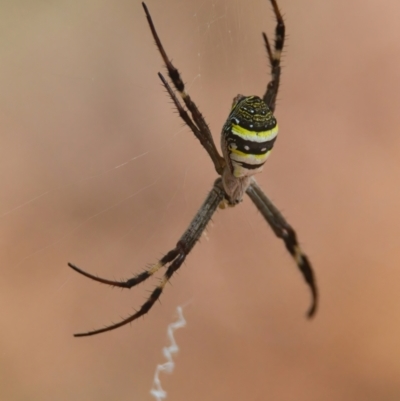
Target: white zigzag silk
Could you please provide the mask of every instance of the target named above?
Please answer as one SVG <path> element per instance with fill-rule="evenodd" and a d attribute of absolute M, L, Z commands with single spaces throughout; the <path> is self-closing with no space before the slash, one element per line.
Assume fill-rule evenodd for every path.
<path fill-rule="evenodd" d="M 150 392 L 153 397 L 158 401 L 164 400 L 167 396 L 166 391 L 162 389 L 161 384 L 159 377 L 159 373 L 162 372 L 172 373 L 174 368 L 175 364 L 172 357 L 173 354 L 179 352 L 179 347 L 178 347 L 174 338 L 174 331 L 185 326 L 186 322 L 183 316 L 182 307 L 178 305 L 177 310 L 178 320 L 170 324 L 167 329 L 167 335 L 170 341 L 170 345 L 163 348 L 163 354 L 167 361 L 165 363 L 157 365 L 157 366 L 153 382 L 153 386 Z"/>

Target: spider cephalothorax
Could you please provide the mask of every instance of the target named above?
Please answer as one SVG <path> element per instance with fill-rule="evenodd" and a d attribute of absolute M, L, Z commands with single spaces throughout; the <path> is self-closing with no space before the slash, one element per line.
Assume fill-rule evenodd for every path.
<path fill-rule="evenodd" d="M 312 303 L 308 313 L 309 318 L 314 315 L 317 305 L 317 290 L 310 262 L 299 246 L 295 232 L 257 184 L 253 175 L 260 172 L 274 144 L 278 131 L 277 121 L 273 115 L 275 107 L 281 73 L 280 60 L 285 38 L 285 27 L 276 0 L 270 0 L 277 21 L 273 51 L 266 35 L 262 34 L 271 66 L 271 78 L 263 97 L 237 95 L 234 100 L 231 111 L 222 131 L 221 137 L 222 157 L 218 152 L 209 128 L 204 118 L 195 104 L 185 90 L 185 86 L 178 71 L 168 58 L 159 38 L 146 5 L 142 3 L 153 37 L 167 69 L 172 83 L 184 102 L 186 110 L 182 105 L 167 81 L 162 74 L 158 74 L 180 116 L 208 153 L 220 178 L 215 181 L 212 189 L 187 229 L 174 248 L 156 263 L 134 277 L 125 281 L 108 280 L 92 275 L 69 263 L 70 267 L 81 274 L 98 282 L 123 288 L 131 288 L 149 278 L 161 268 L 166 266 L 166 271 L 158 286 L 153 290 L 148 299 L 137 312 L 120 322 L 97 330 L 77 334 L 74 336 L 89 336 L 118 328 L 147 313 L 160 296 L 164 288 L 176 270 L 178 270 L 200 237 L 217 208 L 225 205 L 234 206 L 241 202 L 245 193 L 249 196 L 278 238 L 282 239 L 310 288 L 312 295 Z"/>

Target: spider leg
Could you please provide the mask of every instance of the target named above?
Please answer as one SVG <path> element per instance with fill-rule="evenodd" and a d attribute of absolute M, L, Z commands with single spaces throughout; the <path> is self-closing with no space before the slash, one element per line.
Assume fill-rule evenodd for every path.
<path fill-rule="evenodd" d="M 143 1 L 142 3 L 151 31 L 157 47 L 162 57 L 168 72 L 168 74 L 176 89 L 182 98 L 188 110 L 190 111 L 194 124 L 187 122 L 190 118 L 186 112 L 182 113 L 183 108 L 179 103 L 163 77 L 160 73 L 159 76 L 178 110 L 180 116 L 200 141 L 212 160 L 215 168 L 218 174 L 221 175 L 225 164 L 223 157 L 219 153 L 216 147 L 210 130 L 203 116 L 196 105 L 185 91 L 185 86 L 179 72 L 169 59 L 163 46 L 160 40 L 149 12 L 146 5 Z"/>
<path fill-rule="evenodd" d="M 270 0 L 274 11 L 277 22 L 275 30 L 275 39 L 274 48 L 273 52 L 267 36 L 264 32 L 262 33 L 264 40 L 271 68 L 271 81 L 268 83 L 266 92 L 264 95 L 263 99 L 273 113 L 276 105 L 276 99 L 279 87 L 281 70 L 280 62 L 282 50 L 283 50 L 285 37 L 285 27 L 283 19 L 277 4 L 276 0 Z"/>
<path fill-rule="evenodd" d="M 76 271 L 91 279 L 107 284 L 125 288 L 129 288 L 145 280 L 153 274 L 163 266 L 170 263 L 158 286 L 154 289 L 145 303 L 140 308 L 137 312 L 125 319 L 115 324 L 110 325 L 103 328 L 87 332 L 74 334 L 75 337 L 89 336 L 116 329 L 133 321 L 147 313 L 162 294 L 164 288 L 173 275 L 180 267 L 200 237 L 225 195 L 221 180 L 217 178 L 211 191 L 185 232 L 177 243 L 176 247 L 172 250 L 157 263 L 151 266 L 149 270 L 143 272 L 131 279 L 124 282 L 105 280 L 87 273 L 73 265 L 69 263 L 68 265 Z"/>
<path fill-rule="evenodd" d="M 90 274 L 71 263 L 67 265 L 77 272 L 95 281 L 117 287 L 125 288 L 129 289 L 144 281 L 158 271 L 162 267 L 171 262 L 175 259 L 178 254 L 178 249 L 174 249 L 169 252 L 161 259 L 156 263 L 152 265 L 147 269 L 140 273 L 134 277 L 125 281 L 116 281 L 106 279 Z"/>
<path fill-rule="evenodd" d="M 174 273 L 182 264 L 186 257 L 185 253 L 180 253 L 168 268 L 164 276 L 157 287 L 153 290 L 150 296 L 147 301 L 143 304 L 137 312 L 125 319 L 115 324 L 110 325 L 103 328 L 83 333 L 74 334 L 75 337 L 82 337 L 89 336 L 102 333 L 108 331 L 116 329 L 129 323 L 133 321 L 147 313 L 159 298 L 165 286 Z"/>
<path fill-rule="evenodd" d="M 258 185 L 254 179 L 246 191 L 246 192 L 261 213 L 272 229 L 277 237 L 281 238 L 284 242 L 287 249 L 294 259 L 306 282 L 310 287 L 312 295 L 312 302 L 307 314 L 310 319 L 316 312 L 318 300 L 318 293 L 314 275 L 309 259 L 302 251 L 298 243 L 296 234 L 293 228 L 287 223 L 285 219 L 279 211 L 267 197 Z"/>
<path fill-rule="evenodd" d="M 158 72 L 158 75 L 163 85 L 167 91 L 175 106 L 178 111 L 179 115 L 182 119 L 189 127 L 206 150 L 209 142 L 207 140 L 204 136 L 196 124 L 195 124 L 179 101 L 177 97 L 172 89 L 162 74 Z M 218 166 L 219 169 L 225 161 L 221 162 Z"/>

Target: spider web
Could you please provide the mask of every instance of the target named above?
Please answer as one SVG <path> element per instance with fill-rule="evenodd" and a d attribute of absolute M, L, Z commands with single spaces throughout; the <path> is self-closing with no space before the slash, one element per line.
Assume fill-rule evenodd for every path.
<path fill-rule="evenodd" d="M 310 253 L 321 288 L 321 313 L 311 325 L 301 319 L 309 297 L 286 252 L 248 202 L 217 214 L 207 242 L 202 238 L 150 314 L 128 327 L 88 339 L 74 339 L 73 332 L 98 328 L 131 314 L 155 286 L 154 280 L 131 291 L 112 290 L 79 276 L 66 267 L 69 260 L 92 273 L 111 278 L 127 278 L 156 260 L 175 244 L 205 197 L 215 176 L 212 165 L 192 134 L 181 123 L 155 75 L 163 69 L 138 0 L 1 1 L 0 26 L 0 313 L 0 400 L 68 401 L 73 400 L 148 400 L 154 374 L 165 340 L 165 331 L 178 304 L 194 298 L 184 315 L 190 324 L 179 334 L 179 358 L 172 375 L 161 375 L 163 388 L 173 400 L 265 399 L 278 400 L 398 400 L 400 368 L 399 279 L 398 223 L 400 151 L 399 120 L 399 2 L 356 1 L 279 1 L 289 30 L 277 113 L 281 137 L 258 181 L 297 230 L 301 244 Z M 188 90 L 209 123 L 216 142 L 235 94 L 262 94 L 268 79 L 268 64 L 260 32 L 273 33 L 274 20 L 267 0 L 150 0 L 146 1 L 169 56 L 182 73 Z"/>
<path fill-rule="evenodd" d="M 94 10 L 90 2 L 79 5 L 60 1 L 51 6 L 11 3 L 5 13 L 19 29 L 13 31 L 11 23 L 4 28 L 9 33 L 8 44 L 3 42 L 4 60 L 12 60 L 3 65 L 4 83 L 0 117 L 2 121 L 2 192 L 0 205 L 1 251 L 4 268 L 0 276 L 4 303 L 13 305 L 5 312 L 4 323 L 18 332 L 30 332 L 33 340 L 22 339 L 26 344 L 15 358 L 16 371 L 25 379 L 28 373 L 23 366 L 23 358 L 34 350 L 33 339 L 43 346 L 50 332 L 58 338 L 48 352 L 48 363 L 42 370 L 47 373 L 56 349 L 65 349 L 65 336 L 83 329 L 107 324 L 132 312 L 131 306 L 139 306 L 155 282 L 134 291 L 121 293 L 92 283 L 68 270 L 66 263 L 70 261 L 93 273 L 112 278 L 127 277 L 155 261 L 173 246 L 202 202 L 215 177 L 211 162 L 188 129 L 182 126 L 155 74 L 163 68 L 139 3 L 99 3 Z M 254 77 L 267 66 L 260 35 L 265 20 L 254 10 L 260 2 L 218 1 L 187 2 L 177 1 L 166 5 L 161 2 L 147 2 L 158 31 L 169 55 L 182 73 L 188 90 L 206 117 L 218 144 L 221 127 L 237 92 L 262 94 L 266 80 L 264 75 L 261 84 Z M 136 339 L 120 342 L 130 355 L 136 353 L 133 345 L 153 330 L 160 331 L 163 325 L 147 318 L 131 329 L 125 328 L 125 334 Z M 195 293 L 204 294 L 193 281 L 176 288 L 167 287 L 169 311 Z M 202 259 L 212 270 L 213 250 L 194 251 L 191 260 Z M 70 340 L 66 365 L 80 364 L 80 359 L 72 348 L 82 346 Z M 253 235 L 252 228 L 241 210 L 235 210 L 235 219 Z M 153 312 L 167 321 L 169 314 L 166 306 L 156 306 Z M 151 343 L 155 349 L 160 350 L 162 337 L 153 336 Z M 213 284 L 223 286 L 223 274 L 215 272 Z M 53 387 L 47 399 L 61 399 Z M 244 23 L 242 16 L 245 10 L 253 24 Z M 8 361 L 12 354 L 0 348 L 4 359 Z M 14 344 L 12 335 L 6 330 L 7 343 Z M 68 377 L 63 384 L 72 387 L 73 378 Z M 233 263 L 233 257 L 228 255 L 223 263 Z M 214 248 L 218 234 L 211 233 Z M 55 370 L 63 376 L 58 360 Z M 34 373 L 30 380 L 37 382 L 39 377 Z M 220 222 L 221 230 L 228 227 L 226 222 Z M 101 371 L 107 376 L 111 371 L 105 368 Z M 120 366 L 130 366 L 125 360 Z"/>

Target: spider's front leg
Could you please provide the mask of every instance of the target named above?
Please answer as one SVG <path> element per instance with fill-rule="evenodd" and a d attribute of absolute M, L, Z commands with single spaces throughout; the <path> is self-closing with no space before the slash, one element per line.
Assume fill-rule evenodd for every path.
<path fill-rule="evenodd" d="M 90 336 L 115 329 L 125 325 L 135 320 L 148 312 L 159 298 L 164 288 L 176 270 L 178 270 L 200 237 L 217 208 L 226 195 L 222 186 L 221 179 L 217 179 L 210 193 L 190 224 L 188 228 L 177 243 L 176 247 L 170 251 L 159 261 L 146 270 L 134 277 L 125 281 L 114 281 L 101 278 L 88 273 L 70 263 L 67 265 L 77 272 L 91 279 L 101 283 L 124 288 L 130 288 L 144 281 L 155 273 L 163 266 L 168 265 L 167 269 L 158 286 L 153 290 L 148 299 L 140 308 L 137 312 L 125 319 L 115 324 L 110 325 L 103 328 L 83 333 L 74 334 L 77 337 Z"/>
<path fill-rule="evenodd" d="M 309 260 L 300 247 L 299 242 L 298 244 L 296 233 L 292 227 L 288 224 L 283 216 L 279 211 L 263 192 L 254 179 L 253 180 L 246 192 L 263 216 L 274 232 L 276 236 L 284 241 L 286 248 L 294 259 L 306 282 L 309 286 L 312 294 L 312 302 L 307 314 L 309 318 L 313 317 L 316 311 L 318 302 L 318 295 L 316 283 L 313 271 Z"/>

